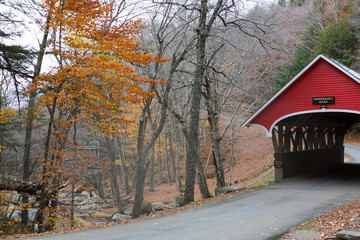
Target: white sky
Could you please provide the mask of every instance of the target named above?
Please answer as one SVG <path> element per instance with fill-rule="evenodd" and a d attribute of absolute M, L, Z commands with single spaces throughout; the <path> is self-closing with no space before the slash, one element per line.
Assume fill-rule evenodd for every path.
<path fill-rule="evenodd" d="M 29 46 L 33 46 L 34 49 L 37 49 L 41 40 L 43 33 L 39 29 L 38 25 L 32 20 L 23 15 L 19 15 L 18 19 L 23 21 L 23 34 L 21 38 L 12 39 L 10 43 L 28 47 Z M 277 0 L 242 0 L 244 5 L 245 11 L 251 9 L 258 4 L 261 5 L 269 6 L 274 3 L 277 3 Z M 52 65 L 57 64 L 51 58 L 47 57 L 43 66 L 42 71 L 49 71 Z M 7 8 L 0 4 L 0 11 L 7 11 Z M 28 4 L 28 0 L 18 0 L 20 1 L 27 2 Z M 11 0 L 5 0 L 6 2 L 11 3 Z M 4 39 L 1 40 L 4 41 Z M 146 2 L 141 2 L 144 3 Z"/>

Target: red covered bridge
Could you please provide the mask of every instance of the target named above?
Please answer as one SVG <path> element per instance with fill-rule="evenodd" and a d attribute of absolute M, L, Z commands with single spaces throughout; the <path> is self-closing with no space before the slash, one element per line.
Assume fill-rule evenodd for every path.
<path fill-rule="evenodd" d="M 319 55 L 246 121 L 242 126 L 248 126 L 252 125 L 259 126 L 266 130 L 268 136 L 272 137 L 275 153 L 275 175 L 276 181 L 280 181 L 284 178 L 296 175 L 327 169 L 344 163 L 344 151 L 343 142 L 345 133 L 354 124 L 360 122 L 360 74 L 352 70 L 340 63 L 323 55 Z"/>

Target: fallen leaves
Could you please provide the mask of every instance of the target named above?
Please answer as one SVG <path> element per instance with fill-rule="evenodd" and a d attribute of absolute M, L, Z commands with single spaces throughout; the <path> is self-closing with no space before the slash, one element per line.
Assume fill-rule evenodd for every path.
<path fill-rule="evenodd" d="M 349 203 L 337 206 L 338 208 L 318 216 L 311 220 L 307 222 L 300 225 L 304 225 L 303 230 L 312 229 L 319 229 L 321 233 L 317 240 L 323 240 L 329 235 L 334 235 L 338 232 L 339 228 L 347 229 L 356 230 L 360 231 L 360 198 Z M 292 233 L 288 233 L 283 235 L 281 239 L 292 239 Z"/>
<path fill-rule="evenodd" d="M 338 230 L 340 228 L 360 230 L 360 199 L 351 202 L 347 204 L 342 205 L 339 207 L 331 211 L 321 215 L 314 218 L 313 225 L 321 228 L 321 236 L 317 239 L 321 240 L 326 238 L 325 237 L 331 234 L 335 234 Z"/>

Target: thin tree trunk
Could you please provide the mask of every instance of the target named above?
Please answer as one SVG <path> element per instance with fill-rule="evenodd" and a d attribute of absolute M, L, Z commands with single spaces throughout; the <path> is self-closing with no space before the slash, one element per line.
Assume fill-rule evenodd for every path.
<path fill-rule="evenodd" d="M 155 148 L 154 146 L 151 150 L 150 164 L 149 179 L 149 190 L 150 192 L 154 192 L 154 164 L 155 158 L 154 160 L 155 156 Z"/>
<path fill-rule="evenodd" d="M 117 140 L 119 148 L 120 156 L 121 170 L 124 180 L 124 187 L 127 195 L 128 194 L 132 191 L 131 190 L 129 184 L 127 168 L 126 167 L 126 161 L 124 147 L 124 142 L 122 137 L 117 137 Z"/>
<path fill-rule="evenodd" d="M 169 131 L 170 128 L 168 127 L 168 131 L 169 147 L 169 151 L 171 163 L 174 176 L 175 179 L 176 175 L 176 171 L 175 162 L 175 158 L 173 148 L 173 144 L 171 131 Z"/>
<path fill-rule="evenodd" d="M 159 137 L 158 144 L 158 185 L 162 184 L 162 166 L 161 151 L 161 142 Z"/>
<path fill-rule="evenodd" d="M 181 191 L 180 171 L 180 165 L 179 167 L 180 157 L 180 143 L 181 145 L 180 138 L 180 134 L 176 123 L 174 120 L 173 124 L 175 133 L 175 178 L 176 186 L 179 191 Z"/>
<path fill-rule="evenodd" d="M 117 211 L 118 213 L 122 213 L 124 212 L 124 208 L 121 200 L 120 193 L 120 188 L 118 184 L 117 175 L 118 177 L 117 168 L 115 164 L 116 159 L 115 144 L 114 140 L 109 138 L 105 137 L 106 145 L 107 148 L 110 161 L 110 180 L 114 199 L 117 207 Z"/>
<path fill-rule="evenodd" d="M 213 161 L 215 168 L 217 183 L 217 187 L 221 187 L 225 186 L 225 179 L 223 165 L 223 160 L 220 143 L 221 139 L 220 135 L 219 118 L 219 114 L 220 110 L 219 108 L 216 81 L 211 81 L 207 76 L 205 79 L 206 85 L 205 83 L 206 92 L 205 101 L 207 109 L 208 115 L 208 120 L 210 127 L 210 134 L 212 143 L 213 155 Z"/>
<path fill-rule="evenodd" d="M 202 165 L 200 161 L 198 161 L 196 165 L 197 165 L 197 181 L 199 189 L 203 199 L 209 198 L 212 197 L 212 196 L 208 188 L 206 180 L 206 177 L 204 173 Z"/>
<path fill-rule="evenodd" d="M 122 213 L 124 212 L 124 208 L 121 199 L 120 194 L 119 187 L 117 179 L 117 169 L 113 161 L 110 166 L 110 180 L 113 193 L 115 202 L 117 207 L 117 211 L 118 213 Z"/>
<path fill-rule="evenodd" d="M 52 191 L 51 197 L 47 196 L 47 201 L 51 201 L 49 212 L 48 223 L 45 230 L 49 231 L 54 230 L 56 223 L 57 216 L 58 212 L 58 202 L 59 192 L 58 188 L 60 184 L 62 173 L 61 171 L 57 173 L 54 169 L 55 165 L 57 169 L 62 169 L 63 162 L 61 157 L 59 153 L 63 152 L 65 150 L 66 144 L 72 124 L 63 129 L 63 130 L 61 135 L 57 135 L 56 140 L 57 144 L 53 147 L 56 149 L 53 154 L 50 164 L 49 171 L 53 171 L 54 176 L 52 180 L 52 185 L 50 188 Z M 74 127 L 74 142 L 75 146 L 77 145 L 76 140 L 76 124 Z M 60 119 L 64 119 L 63 117 L 63 113 L 60 111 L 58 115 Z M 69 118 L 76 114 L 76 110 L 70 113 Z M 54 129 L 59 130 L 58 128 L 54 123 Z M 75 153 L 75 159 L 76 157 L 76 151 Z"/>
<path fill-rule="evenodd" d="M 185 163 L 185 168 L 186 170 L 186 166 L 187 152 L 187 140 L 185 136 L 184 135 L 183 143 L 184 141 L 183 146 L 184 157 Z M 186 178 L 186 174 L 187 174 L 185 169 L 185 180 Z"/>
<path fill-rule="evenodd" d="M 220 142 L 220 138 L 218 121 L 217 117 L 212 116 L 215 118 L 213 118 L 209 117 L 209 121 L 211 126 L 211 134 L 213 154 L 213 160 L 216 172 L 217 186 L 217 187 L 221 187 L 225 186 L 225 181 L 223 165 L 223 160 L 221 152 Z"/>
<path fill-rule="evenodd" d="M 50 109 L 50 117 L 48 125 L 47 133 L 45 143 L 44 157 L 41 166 L 42 164 L 42 183 L 40 193 L 40 204 L 38 212 L 38 233 L 42 232 L 44 227 L 43 223 L 44 219 L 44 211 L 47 205 L 47 200 L 46 198 L 47 194 L 47 190 L 49 183 L 49 178 L 47 175 L 47 162 L 49 154 L 50 148 L 50 144 L 52 129 L 54 121 L 55 110 L 57 101 L 57 98 L 55 97 L 52 104 L 52 109 Z"/>
<path fill-rule="evenodd" d="M 100 198 L 104 199 L 106 198 L 105 195 L 104 187 L 103 182 L 104 177 L 103 176 L 102 171 L 99 171 L 94 174 L 95 178 L 94 181 L 95 179 L 95 184 L 96 188 L 98 191 Z"/>
<path fill-rule="evenodd" d="M 236 125 L 237 124 L 233 123 L 232 130 L 232 134 L 231 151 L 230 158 L 229 175 L 229 185 L 232 185 L 232 171 L 233 155 L 234 147 L 235 137 Z"/>
<path fill-rule="evenodd" d="M 70 211 L 71 227 L 74 227 L 75 225 L 74 215 L 75 205 L 74 207 L 75 201 L 75 179 L 72 179 L 71 194 L 71 204 Z M 77 153 L 77 117 L 75 117 L 74 128 L 73 138 L 74 148 L 74 155 L 73 164 L 73 169 L 77 168 L 76 167 Z"/>
<path fill-rule="evenodd" d="M 35 113 L 36 105 L 36 100 L 37 92 L 31 92 L 29 98 L 27 110 L 26 125 L 24 146 L 23 167 L 23 173 L 22 175 L 23 181 L 28 181 L 31 173 L 30 171 L 31 159 L 32 134 L 34 126 Z M 51 15 L 49 14 L 46 20 L 44 33 L 42 41 L 39 47 L 39 52 L 36 63 L 34 69 L 34 79 L 40 75 L 43 59 L 45 53 L 46 45 L 49 33 L 51 19 Z M 29 195 L 23 192 L 22 197 L 22 203 L 26 206 L 21 209 L 21 223 L 28 225 L 28 211 Z"/>
<path fill-rule="evenodd" d="M 209 150 L 209 151 L 206 164 L 205 167 L 204 172 L 207 173 L 207 171 L 211 157 L 211 154 L 213 150 L 212 149 L 212 145 Z"/>
<path fill-rule="evenodd" d="M 75 207 L 75 183 L 73 182 L 71 186 L 71 198 L 70 215 L 71 227 L 74 227 L 75 225 L 74 213 Z"/>
<path fill-rule="evenodd" d="M 166 165 L 166 169 L 168 182 L 171 187 L 171 180 L 170 171 L 168 151 L 167 143 L 168 137 L 166 126 L 165 124 L 164 142 L 165 159 Z"/>
<path fill-rule="evenodd" d="M 146 157 L 151 149 L 154 147 L 156 140 L 160 134 L 164 126 L 167 117 L 166 113 L 168 94 L 170 90 L 170 84 L 167 84 L 166 89 L 164 96 L 164 103 L 161 108 L 160 119 L 157 129 L 151 134 L 151 138 L 144 148 L 144 140 L 145 136 L 146 124 L 147 119 L 145 114 L 148 110 L 150 108 L 151 100 L 149 99 L 146 104 L 142 115 L 139 122 L 139 128 L 137 144 L 138 157 L 138 161 L 136 169 L 137 174 L 135 174 L 137 179 L 136 180 L 136 186 L 135 199 L 133 208 L 132 213 L 132 218 L 138 218 L 140 215 L 140 209 L 143 198 L 144 184 L 146 176 L 147 166 L 146 161 Z"/>

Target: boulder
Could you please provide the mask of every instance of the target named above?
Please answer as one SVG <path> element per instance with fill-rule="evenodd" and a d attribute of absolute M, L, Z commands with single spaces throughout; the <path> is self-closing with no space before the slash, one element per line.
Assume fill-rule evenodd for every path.
<path fill-rule="evenodd" d="M 89 211 L 91 207 L 90 205 L 83 205 L 85 206 L 80 206 L 79 209 L 81 211 Z"/>
<path fill-rule="evenodd" d="M 82 191 L 84 192 L 81 192 L 80 196 L 84 197 L 85 198 L 90 198 L 90 193 L 86 191 Z"/>
<path fill-rule="evenodd" d="M 336 236 L 338 239 L 345 240 L 360 240 L 360 232 L 356 231 L 343 230 L 339 230 L 341 231 L 337 232 Z"/>
<path fill-rule="evenodd" d="M 92 203 L 90 206 L 90 210 L 97 210 L 98 209 L 98 205 L 96 203 Z"/>
<path fill-rule="evenodd" d="M 147 215 L 152 212 L 152 206 L 150 202 L 145 202 L 144 200 L 141 204 L 140 213 L 140 215 L 146 214 Z M 128 215 L 132 215 L 133 204 L 129 204 L 126 208 L 125 207 L 124 214 Z"/>
<path fill-rule="evenodd" d="M 164 205 L 160 202 L 154 202 L 150 204 L 152 205 L 151 206 L 153 210 L 158 211 L 162 211 L 164 209 Z"/>
<path fill-rule="evenodd" d="M 180 194 L 176 196 L 175 197 L 173 201 L 173 207 L 177 207 L 186 205 L 185 204 L 184 201 L 184 197 Z"/>
<path fill-rule="evenodd" d="M 108 204 L 114 204 L 115 203 L 114 199 L 105 199 L 105 202 Z"/>
<path fill-rule="evenodd" d="M 152 211 L 152 206 L 150 202 L 144 202 L 144 200 L 141 204 L 140 211 L 140 215 L 145 214 L 150 214 Z"/>
<path fill-rule="evenodd" d="M 113 215 L 112 220 L 115 221 L 123 221 L 130 220 L 131 218 L 131 216 L 123 214 L 117 213 Z"/>
<path fill-rule="evenodd" d="M 93 200 L 92 201 L 97 204 L 102 204 L 106 203 L 106 200 L 103 199 L 99 197 L 95 197 L 91 199 Z"/>
<path fill-rule="evenodd" d="M 124 214 L 128 215 L 132 215 L 133 204 L 129 204 L 126 208 L 125 207 Z"/>
<path fill-rule="evenodd" d="M 238 186 L 226 186 L 224 187 L 219 187 L 215 189 L 215 194 L 216 196 L 229 193 L 234 192 L 240 191 L 246 188 Z"/>
<path fill-rule="evenodd" d="M 92 200 L 88 199 L 85 199 L 82 203 L 81 201 L 81 205 L 89 205 L 93 203 Z"/>

